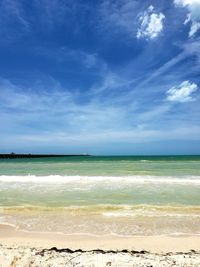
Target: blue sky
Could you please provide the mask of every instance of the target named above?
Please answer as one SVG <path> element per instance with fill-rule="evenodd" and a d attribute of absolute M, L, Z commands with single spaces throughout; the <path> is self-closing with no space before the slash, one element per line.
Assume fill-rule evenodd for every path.
<path fill-rule="evenodd" d="M 0 124 L 0 152 L 63 153 L 118 154 L 200 154 L 200 16 L 200 0 L 143 1 L 139 0 L 32 0 L 1 0 L 0 5 Z"/>

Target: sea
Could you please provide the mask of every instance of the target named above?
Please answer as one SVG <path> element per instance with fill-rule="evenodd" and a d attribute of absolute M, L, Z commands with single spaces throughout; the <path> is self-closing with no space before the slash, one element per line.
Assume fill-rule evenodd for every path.
<path fill-rule="evenodd" d="M 34 232 L 51 232 L 69 235 L 78 235 L 109 236 L 113 235 L 118 236 L 175 235 L 200 235 L 200 156 L 76 156 L 70 157 L 15 159 L 0 159 L 0 224 L 8 224 L 19 230 Z"/>

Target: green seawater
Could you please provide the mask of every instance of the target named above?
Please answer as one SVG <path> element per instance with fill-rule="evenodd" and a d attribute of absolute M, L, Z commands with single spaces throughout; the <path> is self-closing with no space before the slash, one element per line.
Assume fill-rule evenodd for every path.
<path fill-rule="evenodd" d="M 122 176 L 145 175 L 170 176 L 185 176 L 189 175 L 200 176 L 200 156 L 86 156 L 84 157 L 74 157 L 31 159 L 18 159 L 0 160 L 0 175 L 37 175 L 41 176 L 54 175 L 71 175 L 94 176 Z"/>
<path fill-rule="evenodd" d="M 50 231 L 59 231 L 67 233 L 77 232 L 99 234 L 108 234 L 112 233 L 125 235 L 142 234 L 165 234 L 180 232 L 196 234 L 200 234 L 200 156 L 102 156 L 86 156 L 80 157 L 49 158 L 0 160 L 0 223 L 8 223 L 27 230 L 46 230 L 47 223 Z"/>
<path fill-rule="evenodd" d="M 24 205 L 47 206 L 56 207 L 74 205 L 95 205 L 99 204 L 122 205 L 138 205 L 142 204 L 157 205 L 180 205 L 200 205 L 200 156 L 136 156 L 85 156 L 83 157 L 45 158 L 31 159 L 18 159 L 0 160 L 0 205 L 10 206 Z"/>

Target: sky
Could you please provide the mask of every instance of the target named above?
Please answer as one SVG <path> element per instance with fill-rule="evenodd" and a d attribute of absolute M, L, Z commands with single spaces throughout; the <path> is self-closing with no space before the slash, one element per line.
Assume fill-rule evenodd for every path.
<path fill-rule="evenodd" d="M 97 155 L 192 154 L 200 154 L 200 0 L 83 0 L 0 0 L 0 7 L 0 153 L 59 153 L 72 154 L 87 153 Z"/>

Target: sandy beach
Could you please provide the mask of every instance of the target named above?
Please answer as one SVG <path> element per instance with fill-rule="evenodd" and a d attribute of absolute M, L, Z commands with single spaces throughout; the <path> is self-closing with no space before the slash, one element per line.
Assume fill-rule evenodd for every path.
<path fill-rule="evenodd" d="M 188 266 L 197 267 L 200 265 L 200 254 L 194 251 L 191 251 L 187 253 L 160 253 L 158 254 L 146 252 L 118 251 L 119 252 L 113 251 L 79 251 L 57 250 L 54 248 L 50 250 L 46 249 L 38 248 L 34 248 L 22 246 L 16 246 L 12 247 L 0 245 L 0 267 L 21 267 L 30 266 L 34 267 L 39 266 L 47 267 L 54 266 L 86 266 L 90 267 L 113 266 L 119 267 L 122 266 L 135 266 L 148 267 L 152 266 L 162 267 L 171 266 L 190 267 Z"/>
<path fill-rule="evenodd" d="M 122 237 L 110 236 L 98 237 L 83 235 L 67 235 L 52 233 L 35 233 L 19 231 L 15 230 L 12 226 L 4 225 L 0 225 L 0 266 L 4 267 L 9 266 L 59 266 L 200 266 L 200 236 L 148 236 Z"/>

